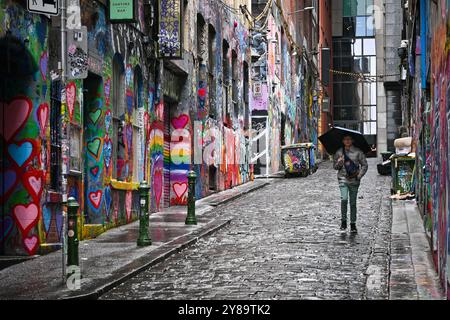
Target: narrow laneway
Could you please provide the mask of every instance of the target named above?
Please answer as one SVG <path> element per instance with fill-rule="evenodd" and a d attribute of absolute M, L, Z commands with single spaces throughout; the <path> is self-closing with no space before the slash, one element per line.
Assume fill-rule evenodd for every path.
<path fill-rule="evenodd" d="M 224 215 L 234 216 L 234 220 L 229 227 L 201 240 L 194 246 L 130 280 L 105 295 L 103 299 L 277 299 L 306 299 L 310 298 L 327 299 L 365 299 L 367 270 L 377 234 L 390 232 L 390 223 L 380 222 L 382 198 L 389 193 L 389 178 L 377 175 L 375 161 L 370 161 L 370 169 L 362 184 L 359 202 L 359 234 L 355 236 L 340 231 L 339 195 L 335 173 L 329 162 L 323 164 L 315 175 L 302 179 L 282 180 L 218 209 Z M 378 292 L 382 296 L 387 292 Z"/>

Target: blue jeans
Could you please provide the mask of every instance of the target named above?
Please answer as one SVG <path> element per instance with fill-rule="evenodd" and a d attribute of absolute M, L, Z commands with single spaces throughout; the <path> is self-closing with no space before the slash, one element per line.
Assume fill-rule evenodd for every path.
<path fill-rule="evenodd" d="M 351 224 L 356 224 L 357 218 L 357 200 L 359 185 L 354 185 L 346 183 L 341 183 L 339 184 L 341 196 L 341 209 L 342 221 L 347 221 L 348 203 L 350 199 L 350 214 Z"/>

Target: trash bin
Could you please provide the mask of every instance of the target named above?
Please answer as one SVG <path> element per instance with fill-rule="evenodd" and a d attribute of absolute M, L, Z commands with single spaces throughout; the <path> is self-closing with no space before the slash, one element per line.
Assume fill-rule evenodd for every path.
<path fill-rule="evenodd" d="M 391 159 L 392 173 L 392 194 L 403 194 L 412 193 L 414 189 L 414 182 L 415 158 L 414 156 L 407 156 L 393 155 Z"/>
<path fill-rule="evenodd" d="M 305 177 L 315 172 L 317 169 L 315 161 L 315 146 L 310 143 L 303 143 L 282 147 L 282 160 L 285 171 L 285 176 L 288 177 L 296 175 L 300 176 Z"/>

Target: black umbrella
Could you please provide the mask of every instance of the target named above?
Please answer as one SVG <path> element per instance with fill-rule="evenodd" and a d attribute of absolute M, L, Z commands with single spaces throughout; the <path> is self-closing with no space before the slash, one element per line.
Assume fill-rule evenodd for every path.
<path fill-rule="evenodd" d="M 354 141 L 354 146 L 358 148 L 366 154 L 370 152 L 371 148 L 362 133 L 355 131 L 339 127 L 333 127 L 332 129 L 320 137 L 319 138 L 320 142 L 321 142 L 329 154 L 335 154 L 339 149 L 343 147 L 343 138 L 346 136 L 351 136 Z"/>

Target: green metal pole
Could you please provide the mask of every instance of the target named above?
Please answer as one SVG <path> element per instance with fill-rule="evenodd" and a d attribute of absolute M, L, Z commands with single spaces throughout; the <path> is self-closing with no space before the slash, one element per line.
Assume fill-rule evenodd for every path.
<path fill-rule="evenodd" d="M 188 184 L 189 188 L 188 197 L 188 208 L 187 217 L 185 223 L 187 225 L 195 225 L 197 224 L 197 220 L 195 214 L 195 200 L 196 202 L 195 193 L 195 187 L 197 175 L 194 171 L 190 171 L 188 174 Z"/>
<path fill-rule="evenodd" d="M 79 253 L 78 246 L 79 248 L 78 231 L 78 213 L 79 205 L 75 198 L 72 197 L 68 199 L 68 230 L 67 234 L 68 238 L 68 250 L 67 265 L 70 266 L 74 265 L 79 266 Z"/>
<path fill-rule="evenodd" d="M 148 246 L 152 244 L 151 239 L 149 235 L 149 195 L 150 187 L 146 181 L 142 181 L 139 187 L 140 205 L 140 215 L 139 236 L 137 241 L 137 245 L 141 247 Z"/>

